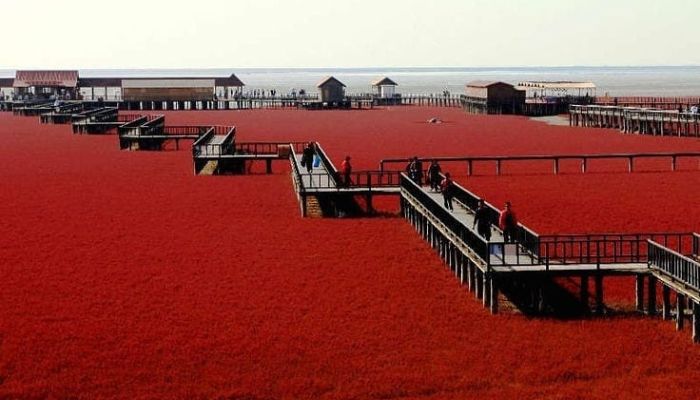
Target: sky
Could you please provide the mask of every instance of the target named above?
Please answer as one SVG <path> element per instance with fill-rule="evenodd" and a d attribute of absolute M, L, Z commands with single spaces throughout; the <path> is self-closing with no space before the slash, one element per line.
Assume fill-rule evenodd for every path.
<path fill-rule="evenodd" d="M 402 0 L 198 0 L 194 1 L 132 0 L 109 1 L 97 0 L 0 0 L 0 30 L 5 38 L 0 43 L 0 69 L 37 68 L 241 68 L 268 67 L 400 67 L 443 66 L 466 67 L 509 66 L 603 66 L 700 65 L 698 17 L 700 13 L 700 1 L 696 0 Z"/>

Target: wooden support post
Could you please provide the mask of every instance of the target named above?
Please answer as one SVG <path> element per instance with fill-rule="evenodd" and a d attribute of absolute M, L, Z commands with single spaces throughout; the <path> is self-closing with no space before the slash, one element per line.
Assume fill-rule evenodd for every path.
<path fill-rule="evenodd" d="M 580 294 L 581 302 L 585 310 L 588 311 L 589 309 L 589 279 L 588 275 L 585 274 L 581 276 L 580 287 Z"/>
<path fill-rule="evenodd" d="M 677 167 L 677 158 L 676 156 L 672 156 L 672 171 L 676 171 Z"/>
<path fill-rule="evenodd" d="M 585 158 L 583 158 L 581 162 L 581 169 L 582 173 L 586 173 L 587 169 L 587 159 Z"/>
<path fill-rule="evenodd" d="M 676 298 L 677 302 L 676 303 L 676 330 L 681 331 L 684 327 L 684 323 L 686 300 L 684 295 L 677 293 Z"/>
<path fill-rule="evenodd" d="M 493 276 L 490 280 L 491 286 L 489 291 L 491 296 L 490 303 L 490 309 L 492 314 L 497 314 L 499 310 L 499 301 L 498 303 L 499 291 L 497 281 Z"/>
<path fill-rule="evenodd" d="M 366 199 L 367 211 L 370 215 L 374 214 L 373 204 L 372 200 L 372 196 L 371 192 L 367 194 Z M 424 231 L 425 233 L 424 225 L 424 221 L 421 221 L 421 229 L 423 236 L 425 236 Z"/>
<path fill-rule="evenodd" d="M 472 160 L 468 160 L 467 163 L 467 176 L 472 176 L 473 172 L 473 162 Z"/>
<path fill-rule="evenodd" d="M 698 303 L 694 303 L 693 309 L 692 324 L 692 339 L 694 343 L 700 343 L 700 306 Z"/>
<path fill-rule="evenodd" d="M 602 314 L 604 310 L 604 306 L 603 299 L 604 301 L 603 286 L 603 274 L 596 274 L 595 279 L 596 299 L 595 297 L 596 307 L 596 314 Z"/>
<path fill-rule="evenodd" d="M 490 308 L 491 297 L 492 279 L 491 274 L 487 273 L 483 273 L 483 293 L 482 302 L 484 307 Z"/>
<path fill-rule="evenodd" d="M 634 161 L 633 157 L 628 157 L 628 172 L 633 172 L 634 168 Z"/>
<path fill-rule="evenodd" d="M 467 260 L 467 282 L 468 290 L 471 291 L 475 291 L 475 267 L 472 261 L 471 260 Z"/>
<path fill-rule="evenodd" d="M 501 173 L 501 160 L 497 160 L 496 163 L 496 175 L 500 175 Z"/>
<path fill-rule="evenodd" d="M 670 288 L 664 284 L 662 286 L 662 318 L 665 320 L 671 320 L 671 311 L 670 292 Z"/>
<path fill-rule="evenodd" d="M 271 174 L 272 172 L 272 161 L 271 159 L 267 159 L 266 162 L 266 172 L 267 174 Z"/>
<path fill-rule="evenodd" d="M 657 280 L 655 276 L 650 275 L 648 278 L 647 304 L 647 310 L 648 314 L 653 316 L 657 314 L 656 297 L 656 290 Z"/>
<path fill-rule="evenodd" d="M 559 160 L 558 158 L 554 158 L 554 174 L 558 174 L 559 172 Z"/>
<path fill-rule="evenodd" d="M 639 313 L 644 311 L 644 274 L 636 274 L 635 279 L 636 285 L 635 289 L 636 299 L 636 308 Z"/>
<path fill-rule="evenodd" d="M 480 270 L 474 266 L 475 271 L 474 275 L 475 281 L 475 295 L 477 299 L 481 299 L 483 295 L 483 283 L 482 274 Z"/>

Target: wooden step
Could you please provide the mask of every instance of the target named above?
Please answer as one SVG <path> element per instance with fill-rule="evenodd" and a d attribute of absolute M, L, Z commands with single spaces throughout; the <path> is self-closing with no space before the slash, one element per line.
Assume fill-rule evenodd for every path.
<path fill-rule="evenodd" d="M 214 175 L 215 172 L 218 166 L 218 160 L 209 160 L 201 170 L 199 173 L 201 175 Z"/>
<path fill-rule="evenodd" d="M 308 218 L 323 218 L 323 213 L 317 198 L 316 196 L 306 196 L 306 213 Z"/>

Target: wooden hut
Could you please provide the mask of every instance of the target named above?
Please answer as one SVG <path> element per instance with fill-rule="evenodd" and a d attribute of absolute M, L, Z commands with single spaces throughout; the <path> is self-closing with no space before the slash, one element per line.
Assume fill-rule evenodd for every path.
<path fill-rule="evenodd" d="M 384 99 L 389 99 L 395 97 L 395 90 L 397 83 L 387 77 L 383 77 L 372 82 L 372 85 L 375 91 L 375 95 L 379 98 Z"/>
<path fill-rule="evenodd" d="M 319 90 L 319 97 L 321 102 L 326 103 L 340 103 L 344 101 L 345 97 L 345 85 L 334 77 L 330 76 L 324 79 L 316 86 Z"/>
<path fill-rule="evenodd" d="M 14 78 L 0 78 L 0 101 L 7 100 L 11 100 L 13 96 L 14 92 L 13 84 L 14 82 Z"/>
<path fill-rule="evenodd" d="M 471 81 L 466 86 L 466 93 L 462 98 L 462 104 L 465 110 L 470 113 L 483 114 L 521 114 L 525 101 L 525 91 L 519 90 L 512 85 L 504 82 L 496 81 Z"/>
<path fill-rule="evenodd" d="M 122 101 L 122 78 L 80 78 L 78 85 L 81 99 L 91 101 L 97 100 L 112 101 Z"/>
<path fill-rule="evenodd" d="M 17 70 L 13 84 L 14 92 L 18 97 L 31 99 L 38 98 L 49 98 L 56 97 L 64 99 L 73 99 L 77 98 L 78 75 L 78 70 Z"/>
<path fill-rule="evenodd" d="M 213 100 L 218 97 L 223 98 L 233 95 L 244 84 L 233 74 L 228 77 L 191 77 L 131 78 L 125 78 L 121 79 L 122 94 L 124 101 L 204 101 Z"/>

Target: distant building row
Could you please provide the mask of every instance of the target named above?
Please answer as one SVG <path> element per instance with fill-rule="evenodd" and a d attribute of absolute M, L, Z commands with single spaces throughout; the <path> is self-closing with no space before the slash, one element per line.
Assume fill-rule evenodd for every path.
<path fill-rule="evenodd" d="M 122 78 L 80 78 L 77 70 L 60 70 L 56 71 L 17 71 L 15 78 L 0 78 L 0 100 L 17 99 L 52 98 L 138 102 L 149 101 L 203 101 L 236 99 L 242 94 L 243 82 L 233 74 L 227 77 L 166 77 Z M 465 110 L 470 113 L 511 114 L 555 113 L 568 108 L 568 103 L 585 104 L 587 99 L 595 97 L 595 85 L 589 82 L 544 82 L 538 81 L 522 82 L 515 86 L 501 81 L 474 81 L 468 83 L 460 101 Z M 324 79 L 317 85 L 320 103 L 340 103 L 346 101 L 345 85 L 333 76 Z M 386 77 L 372 81 L 374 99 L 390 100 L 379 104 L 400 104 L 400 95 L 396 93 L 397 83 Z"/>
<path fill-rule="evenodd" d="M 50 98 L 56 97 L 65 99 L 108 100 L 130 100 L 139 101 L 162 100 L 212 100 L 215 95 L 219 97 L 232 97 L 245 85 L 233 74 L 228 77 L 191 77 L 163 78 L 80 78 L 77 71 L 17 71 L 15 78 L 0 78 L 0 97 L 5 99 L 12 98 L 20 99 L 41 97 Z"/>
<path fill-rule="evenodd" d="M 158 101 L 162 100 L 179 101 L 204 101 L 218 99 L 233 99 L 241 93 L 244 83 L 233 74 L 227 77 L 191 77 L 107 78 L 80 78 L 78 71 L 20 71 L 16 72 L 15 78 L 0 78 L 0 100 L 38 98 L 51 98 L 120 101 Z M 333 77 L 327 77 L 317 85 L 321 101 L 331 102 L 342 101 L 345 96 L 345 85 Z M 381 98 L 392 98 L 396 95 L 394 87 L 398 85 L 390 79 L 385 77 L 373 82 L 376 91 L 375 95 Z"/>

